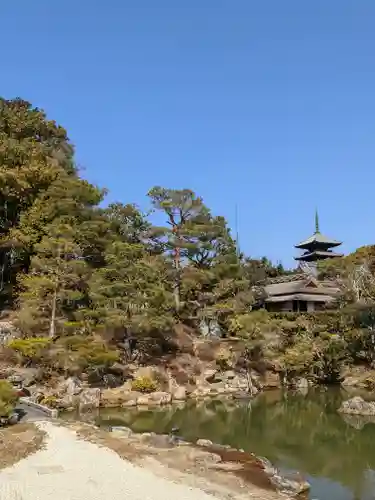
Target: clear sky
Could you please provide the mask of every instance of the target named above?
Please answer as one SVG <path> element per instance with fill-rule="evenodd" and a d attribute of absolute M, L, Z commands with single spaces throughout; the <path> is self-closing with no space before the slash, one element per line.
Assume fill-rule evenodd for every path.
<path fill-rule="evenodd" d="M 288 265 L 293 263 L 293 245 L 313 233 L 315 206 L 319 209 L 322 232 L 345 242 L 343 250 L 348 252 L 363 244 L 374 243 L 375 209 L 375 0 L 66 0 L 59 2 L 48 0 L 3 2 L 1 10 L 1 94 L 7 98 L 19 96 L 46 110 L 49 116 L 65 126 L 76 149 L 78 160 L 88 180 L 110 188 L 109 199 L 146 205 L 146 192 L 154 185 L 194 189 L 216 213 L 224 215 L 233 227 L 237 203 L 241 249 L 254 256 L 267 255 Z"/>

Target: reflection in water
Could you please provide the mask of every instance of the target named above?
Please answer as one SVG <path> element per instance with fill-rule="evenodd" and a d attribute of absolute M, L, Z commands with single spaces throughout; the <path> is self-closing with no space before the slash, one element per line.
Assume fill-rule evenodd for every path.
<path fill-rule="evenodd" d="M 299 471 L 306 475 L 312 485 L 311 498 L 322 500 L 375 500 L 375 428 L 373 422 L 359 419 L 342 418 L 337 412 L 343 397 L 339 390 L 323 390 L 310 393 L 307 397 L 299 394 L 267 393 L 250 402 L 232 403 L 218 401 L 201 403 L 190 403 L 182 407 L 171 407 L 167 409 L 149 410 L 106 410 L 101 413 L 101 422 L 129 426 L 136 432 L 154 431 L 160 433 L 168 432 L 174 427 L 179 427 L 181 436 L 189 440 L 206 438 L 216 442 L 241 448 L 267 458 L 280 467 Z"/>

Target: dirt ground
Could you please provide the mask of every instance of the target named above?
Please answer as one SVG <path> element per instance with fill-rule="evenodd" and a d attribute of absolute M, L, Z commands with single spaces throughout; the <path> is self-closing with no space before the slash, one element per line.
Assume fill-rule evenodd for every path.
<path fill-rule="evenodd" d="M 43 431 L 39 430 L 34 424 L 28 423 L 22 423 L 8 427 L 0 428 L 0 470 L 13 465 L 22 459 L 37 451 L 42 447 L 45 435 Z"/>

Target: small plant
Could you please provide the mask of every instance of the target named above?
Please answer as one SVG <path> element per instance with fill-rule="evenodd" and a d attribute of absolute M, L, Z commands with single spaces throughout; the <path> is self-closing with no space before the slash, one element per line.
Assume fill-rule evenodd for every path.
<path fill-rule="evenodd" d="M 149 377 L 143 376 L 145 377 L 139 377 L 133 380 L 132 383 L 132 390 L 137 392 L 146 393 L 151 393 L 156 391 L 157 389 L 157 384 L 154 380 Z"/>
<path fill-rule="evenodd" d="M 16 392 L 13 387 L 8 381 L 4 380 L 0 380 L 0 417 L 7 417 L 13 410 L 15 405 L 18 398 Z"/>
<path fill-rule="evenodd" d="M 46 396 L 41 398 L 40 404 L 42 404 L 50 408 L 54 409 L 58 407 L 58 401 L 56 397 L 54 396 Z"/>
<path fill-rule="evenodd" d="M 215 360 L 217 365 L 221 371 L 231 370 L 232 366 L 232 356 L 229 350 L 221 349 L 218 353 Z"/>

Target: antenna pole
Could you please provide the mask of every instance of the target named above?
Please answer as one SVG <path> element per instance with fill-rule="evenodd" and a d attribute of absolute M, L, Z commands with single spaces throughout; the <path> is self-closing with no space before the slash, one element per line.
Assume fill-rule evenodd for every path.
<path fill-rule="evenodd" d="M 240 255 L 239 239 L 238 224 L 238 207 L 236 203 L 235 208 L 235 222 L 236 240 L 236 249 L 237 257 L 241 256 Z"/>

